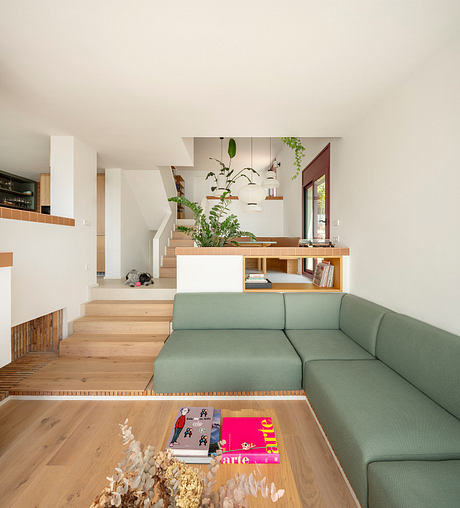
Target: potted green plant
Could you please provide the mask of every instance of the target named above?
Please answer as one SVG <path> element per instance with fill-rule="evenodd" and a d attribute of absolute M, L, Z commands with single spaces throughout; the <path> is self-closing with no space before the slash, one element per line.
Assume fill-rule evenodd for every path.
<path fill-rule="evenodd" d="M 195 225 L 191 226 L 178 226 L 177 229 L 192 238 L 198 247 L 221 247 L 227 245 L 238 245 L 237 238 L 242 237 L 248 237 L 256 242 L 256 237 L 253 233 L 241 230 L 238 218 L 233 214 L 229 214 L 230 199 L 226 199 L 230 193 L 230 190 L 225 190 L 218 200 L 217 204 L 212 207 L 208 216 L 204 212 L 203 208 L 197 204 L 190 201 L 183 196 L 170 197 L 169 201 L 178 203 L 190 209 L 194 216 Z"/>

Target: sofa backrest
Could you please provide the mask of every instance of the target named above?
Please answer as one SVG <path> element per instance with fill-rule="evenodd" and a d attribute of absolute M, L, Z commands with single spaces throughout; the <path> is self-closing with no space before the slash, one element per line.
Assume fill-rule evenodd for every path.
<path fill-rule="evenodd" d="M 183 329 L 284 329 L 285 318 L 283 295 L 279 293 L 179 293 L 175 295 L 173 315 L 173 330 Z"/>
<path fill-rule="evenodd" d="M 342 300 L 340 311 L 339 327 L 342 331 L 365 349 L 371 354 L 375 356 L 375 352 L 376 338 L 380 323 L 385 313 L 390 312 L 388 309 L 364 299 L 350 294 L 345 294 Z"/>
<path fill-rule="evenodd" d="M 389 313 L 384 316 L 378 334 L 376 355 L 379 359 L 436 402 L 460 419 L 460 337 L 407 316 L 395 313 Z"/>
<path fill-rule="evenodd" d="M 339 329 L 339 315 L 342 298 L 345 296 L 341 293 L 285 293 L 284 297 L 286 317 L 285 329 Z"/>

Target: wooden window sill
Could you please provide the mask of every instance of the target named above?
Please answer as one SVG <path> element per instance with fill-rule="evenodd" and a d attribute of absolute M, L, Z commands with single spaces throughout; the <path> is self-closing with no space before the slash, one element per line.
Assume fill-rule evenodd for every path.
<path fill-rule="evenodd" d="M 68 226 L 75 226 L 75 219 L 71 218 L 62 217 L 34 212 L 31 211 L 19 210 L 14 209 L 0 206 L 0 218 L 27 221 L 42 223 L 53 224 Z"/>

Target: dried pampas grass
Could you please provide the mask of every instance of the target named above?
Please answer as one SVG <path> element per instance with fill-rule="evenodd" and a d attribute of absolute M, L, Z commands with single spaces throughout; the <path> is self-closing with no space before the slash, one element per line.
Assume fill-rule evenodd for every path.
<path fill-rule="evenodd" d="M 120 425 L 124 445 L 128 445 L 125 458 L 116 468 L 111 477 L 106 477 L 109 483 L 91 505 L 91 508 L 108 508 L 113 506 L 124 508 L 247 508 L 249 495 L 256 497 L 260 494 L 264 498 L 276 503 L 284 494 L 284 490 L 278 489 L 273 483 L 268 484 L 265 477 L 261 478 L 260 472 L 256 471 L 248 475 L 238 473 L 223 485 L 217 487 L 215 478 L 220 466 L 220 449 L 217 456 L 212 459 L 206 472 L 177 460 L 170 450 L 156 452 L 152 446 L 143 447 L 140 442 L 135 440 L 127 419 Z"/>

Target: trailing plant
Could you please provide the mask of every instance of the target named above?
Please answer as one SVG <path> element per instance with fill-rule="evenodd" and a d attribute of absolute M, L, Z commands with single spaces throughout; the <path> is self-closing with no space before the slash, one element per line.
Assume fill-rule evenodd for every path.
<path fill-rule="evenodd" d="M 230 243 L 238 246 L 238 242 L 235 239 L 239 237 L 248 237 L 255 241 L 256 237 L 253 233 L 245 231 L 241 231 L 240 224 L 236 215 L 232 214 L 228 215 L 230 202 L 227 198 L 230 194 L 230 190 L 226 190 L 219 199 L 216 205 L 213 206 L 209 212 L 209 216 L 206 216 L 202 207 L 197 204 L 190 201 L 183 196 L 170 197 L 169 201 L 178 203 L 190 209 L 194 216 L 195 225 L 191 226 L 178 226 L 177 229 L 192 238 L 199 247 L 221 247 Z"/>
<path fill-rule="evenodd" d="M 281 137 L 281 141 L 284 143 L 294 151 L 295 160 L 294 161 L 294 166 L 296 170 L 295 174 L 290 178 L 295 179 L 299 175 L 302 169 L 302 160 L 304 155 L 305 149 L 301 142 L 300 138 L 296 137 Z"/>
<path fill-rule="evenodd" d="M 211 459 L 207 473 L 177 460 L 170 450 L 156 452 L 152 445 L 145 447 L 135 439 L 127 419 L 120 425 L 124 445 L 128 445 L 124 460 L 119 463 L 111 477 L 107 477 L 109 484 L 95 500 L 89 508 L 108 508 L 113 506 L 123 508 L 202 508 L 247 508 L 249 495 L 256 497 L 260 494 L 264 498 L 276 503 L 286 492 L 275 487 L 274 483 L 268 484 L 265 477 L 261 478 L 260 473 L 253 472 L 248 475 L 238 473 L 224 484 L 217 488 L 215 478 L 220 466 L 221 445 L 224 441 L 220 443 L 216 456 Z"/>
<path fill-rule="evenodd" d="M 218 180 L 218 176 L 224 176 L 226 180 L 224 189 L 230 193 L 231 193 L 231 187 L 239 178 L 245 178 L 250 182 L 253 180 L 245 173 L 248 172 L 259 176 L 258 172 L 252 168 L 246 167 L 236 173 L 234 169 L 231 168 L 231 163 L 236 154 L 236 141 L 232 138 L 229 140 L 227 152 L 229 157 L 228 165 L 216 158 L 210 157 L 210 159 L 219 163 L 221 167 L 217 174 L 211 170 L 204 179 L 212 178 L 215 185 L 211 186 L 211 191 L 214 192 L 219 187 Z"/>

